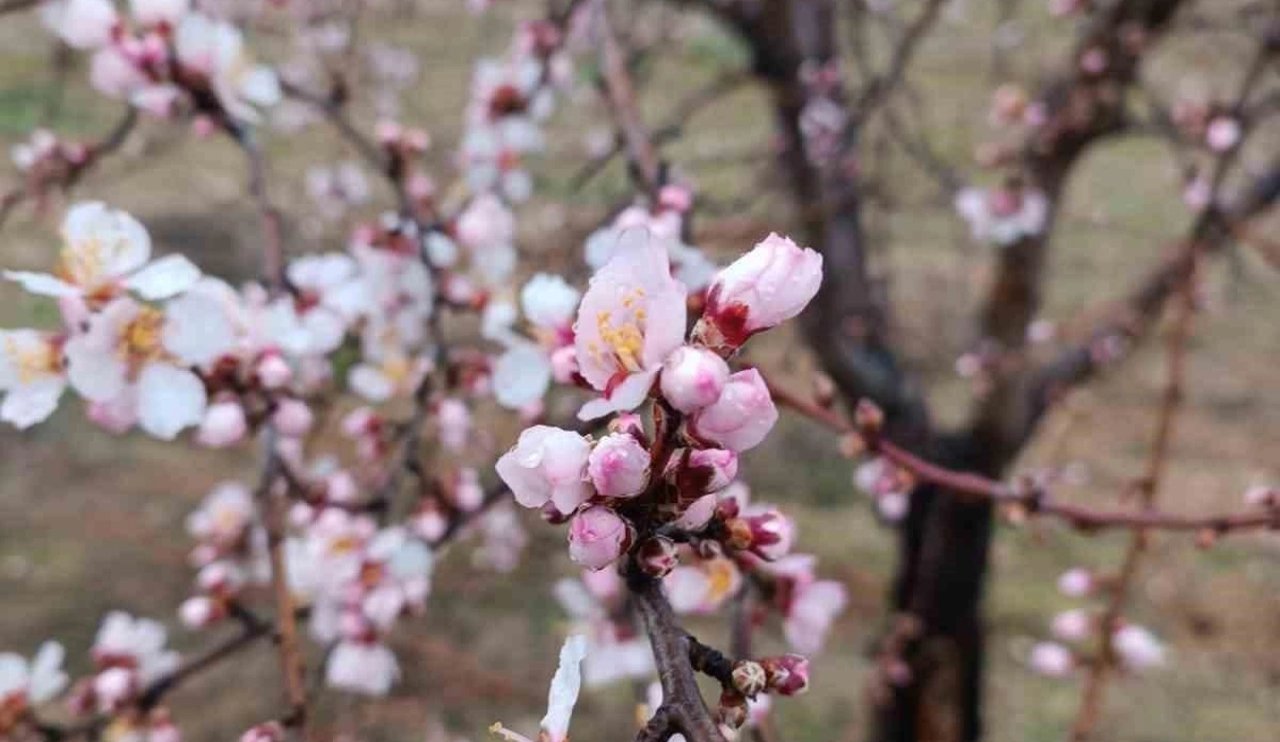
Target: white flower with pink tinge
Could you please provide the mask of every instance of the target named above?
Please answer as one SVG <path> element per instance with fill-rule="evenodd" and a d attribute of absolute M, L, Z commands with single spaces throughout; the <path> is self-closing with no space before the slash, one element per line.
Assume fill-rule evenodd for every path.
<path fill-rule="evenodd" d="M 330 655 L 325 668 L 326 684 L 334 688 L 370 696 L 385 696 L 401 674 L 394 655 L 386 645 L 376 641 L 343 640 L 336 644 Z"/>
<path fill-rule="evenodd" d="M 40 11 L 41 19 L 46 28 L 55 33 L 68 45 L 77 49 L 92 49 L 108 43 L 119 22 L 118 13 L 110 0 L 50 0 L 42 4 Z"/>
<path fill-rule="evenodd" d="M 68 210 L 60 228 L 64 242 L 54 274 L 19 271 L 5 271 L 5 278 L 17 282 L 30 293 L 61 298 L 79 297 L 92 304 L 102 304 L 128 290 L 147 300 L 165 299 L 178 295 L 196 283 L 201 275 L 199 269 L 182 255 L 170 255 L 149 263 L 151 255 L 151 240 L 144 227 L 126 212 L 110 209 L 99 201 L 75 204 Z"/>
<path fill-rule="evenodd" d="M 245 52 L 243 36 L 238 28 L 228 22 L 214 19 L 199 13 L 191 13 L 182 18 L 174 33 L 174 47 L 178 60 L 182 65 L 207 77 L 220 104 L 235 119 L 251 123 L 260 121 L 259 109 L 271 106 L 279 102 L 282 96 L 279 81 L 273 69 L 256 63 Z"/>
<path fill-rule="evenodd" d="M 65 652 L 61 644 L 47 640 L 39 648 L 34 658 L 29 661 L 14 653 L 0 653 L 0 707 L 8 712 L 20 712 L 27 707 L 40 704 L 52 699 L 65 688 L 68 678 L 62 667 Z M 4 722 L 0 720 L 0 735 L 5 734 Z"/>
<path fill-rule="evenodd" d="M 518 504 L 531 508 L 541 508 L 549 502 L 562 514 L 570 514 L 593 495 L 587 470 L 591 447 L 587 439 L 577 433 L 539 424 L 522 432 L 515 446 L 501 457 L 494 467 L 503 481 L 511 490 Z"/>
<path fill-rule="evenodd" d="M 148 684 L 176 669 L 181 658 L 176 651 L 166 649 L 167 632 L 164 626 L 156 621 L 143 618 L 135 618 L 125 613 L 117 611 L 108 614 L 100 627 L 91 650 L 95 662 L 106 668 L 124 668 L 134 675 L 139 686 Z"/>
<path fill-rule="evenodd" d="M 293 295 L 276 298 L 268 308 L 266 317 L 269 336 L 291 355 L 322 355 L 332 352 L 341 344 L 350 323 L 368 308 L 368 290 L 358 273 L 356 262 L 349 256 L 338 252 L 308 256 L 292 261 L 287 269 L 287 277 L 294 291 Z"/>
<path fill-rule="evenodd" d="M 798 315 L 816 295 L 822 283 L 823 257 L 811 248 L 802 248 L 790 239 L 776 234 L 770 235 L 715 276 L 707 293 L 707 304 L 703 319 L 713 327 L 721 342 L 736 348 L 753 334 L 773 327 Z"/>
<path fill-rule="evenodd" d="M 567 742 L 570 719 L 581 688 L 581 673 L 580 666 L 587 653 L 587 641 L 585 636 L 570 636 L 562 646 L 558 667 L 550 685 L 548 699 L 548 709 L 541 723 L 541 732 L 537 742 Z M 490 732 L 510 742 L 533 742 L 529 738 L 507 729 L 499 722 L 490 727 Z"/>
<path fill-rule="evenodd" d="M 1022 188 L 998 187 L 988 191 L 975 188 L 967 188 L 960 191 L 955 198 L 954 206 L 960 216 L 968 222 L 973 240 L 1003 246 L 1011 245 L 1024 238 L 1039 235 L 1044 228 L 1048 217 L 1048 201 L 1040 191 Z"/>
<path fill-rule="evenodd" d="M 621 578 L 615 570 L 584 571 L 580 579 L 564 578 L 555 584 L 553 592 L 558 602 L 573 621 L 572 633 L 586 635 L 588 643 L 588 650 L 582 665 L 583 679 L 588 687 L 597 687 L 628 679 L 643 679 L 652 677 L 654 671 L 653 658 L 647 637 L 641 633 L 620 631 L 612 616 L 622 599 L 623 586 Z"/>
<path fill-rule="evenodd" d="M 20 429 L 25 429 L 48 418 L 56 408 L 67 383 L 61 355 L 61 341 L 57 336 L 29 329 L 0 330 L 0 392 L 5 392 L 4 402 L 0 406 L 0 418 Z"/>
<path fill-rule="evenodd" d="M 644 231 L 628 231 L 622 236 L 615 256 L 592 279 L 580 306 L 574 328 L 576 353 L 581 375 L 602 397 L 585 404 L 579 412 L 579 419 L 590 420 L 615 412 L 633 410 L 646 399 L 664 360 L 684 342 L 686 313 L 686 288 L 672 277 L 666 251 Z"/>
<path fill-rule="evenodd" d="M 788 642 L 795 651 L 805 654 L 815 654 L 819 652 L 834 621 L 847 604 L 847 592 L 841 583 L 830 580 L 818 580 L 815 575 L 816 557 L 805 554 L 786 555 L 775 562 L 766 564 L 761 567 L 788 585 L 790 590 L 779 590 L 779 606 L 784 615 L 784 633 Z"/>
<path fill-rule="evenodd" d="M 164 310 L 138 303 L 128 297 L 117 298 L 91 318 L 86 333 L 72 337 L 65 345 L 68 378 L 72 387 L 89 401 L 118 407 L 117 415 L 127 420 L 133 417 L 149 435 L 170 441 L 184 428 L 201 423 L 207 404 L 205 385 L 190 368 L 210 363 L 231 349 L 234 339 L 229 323 L 219 322 L 220 314 L 207 297 L 188 295 L 170 302 Z"/>

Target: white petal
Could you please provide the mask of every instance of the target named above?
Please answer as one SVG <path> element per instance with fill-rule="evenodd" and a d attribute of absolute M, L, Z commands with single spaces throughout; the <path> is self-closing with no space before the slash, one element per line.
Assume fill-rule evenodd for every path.
<path fill-rule="evenodd" d="M 35 703 L 41 703 L 55 697 L 68 683 L 68 676 L 62 669 L 65 652 L 61 644 L 55 641 L 46 641 L 40 647 L 32 662 L 29 693 L 30 700 Z"/>
<path fill-rule="evenodd" d="M 200 269 L 184 256 L 175 254 L 158 259 L 135 273 L 127 280 L 126 285 L 145 299 L 158 300 L 172 297 L 187 290 L 201 278 Z"/>
<path fill-rule="evenodd" d="M 95 259 L 85 262 L 97 275 L 84 277 L 87 281 L 76 281 L 84 285 L 125 276 L 145 265 L 151 254 L 151 240 L 143 225 L 126 212 L 111 209 L 99 202 L 79 203 L 69 209 L 62 224 L 62 235 L 67 244 L 64 249 L 74 253 L 88 253 Z"/>
<path fill-rule="evenodd" d="M 163 339 L 164 347 L 185 363 L 195 365 L 202 365 L 210 362 L 229 352 L 233 347 L 236 339 L 233 327 L 220 302 L 212 296 L 199 293 L 187 293 L 167 303 Z"/>
<path fill-rule="evenodd" d="M 348 386 L 354 391 L 369 401 L 377 403 L 385 401 L 393 395 L 395 390 L 394 385 L 388 377 L 375 367 L 365 364 L 361 364 L 354 367 L 348 375 Z"/>
<path fill-rule="evenodd" d="M 138 381 L 138 402 L 139 422 L 142 428 L 150 434 L 164 440 L 171 440 L 184 428 L 198 424 L 203 417 L 207 401 L 204 385 L 196 375 L 189 371 L 160 363 L 153 363 L 145 367 Z"/>
<path fill-rule="evenodd" d="M 56 408 L 61 395 L 66 385 L 63 379 L 56 377 L 49 377 L 14 388 L 9 392 L 0 408 L 0 419 L 10 423 L 20 429 L 25 429 L 48 418 Z"/>
<path fill-rule="evenodd" d="M 548 358 L 538 347 L 528 343 L 512 345 L 495 363 L 493 369 L 493 383 L 495 400 L 508 409 L 519 410 L 542 398 L 551 383 L 551 366 Z"/>
<path fill-rule="evenodd" d="M 587 647 L 586 636 L 576 635 L 567 639 L 560 652 L 559 666 L 553 678 L 550 686 L 547 712 L 541 723 L 542 728 L 555 740 L 566 739 L 571 714 L 578 697 L 581 685 L 580 663 L 586 655 Z"/>
<path fill-rule="evenodd" d="M 107 402 L 117 398 L 125 389 L 127 366 L 109 347 L 104 348 L 95 343 L 91 336 L 76 336 L 65 345 L 68 378 L 72 387 L 82 396 L 92 401 Z"/>
<path fill-rule="evenodd" d="M 34 294 L 57 297 L 77 296 L 81 293 L 78 288 L 51 275 L 42 273 L 19 271 L 4 271 L 4 277 L 19 284 L 27 291 Z"/>

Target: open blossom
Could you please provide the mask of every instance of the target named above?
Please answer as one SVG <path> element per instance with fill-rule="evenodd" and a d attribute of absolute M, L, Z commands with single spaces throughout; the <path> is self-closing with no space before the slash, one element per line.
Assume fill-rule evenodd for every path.
<path fill-rule="evenodd" d="M 634 630 L 628 621 L 618 621 L 617 611 L 624 598 L 621 578 L 615 570 L 588 571 L 583 572 L 580 579 L 565 578 L 557 582 L 554 588 L 555 598 L 574 621 L 572 632 L 586 635 L 588 650 L 582 666 L 584 682 L 591 688 L 629 679 L 646 679 L 653 676 L 654 668 L 653 659 L 647 636 Z"/>
<path fill-rule="evenodd" d="M 41 704 L 53 698 L 65 688 L 68 678 L 62 667 L 65 652 L 61 644 L 47 640 L 41 645 L 33 659 L 29 661 L 14 653 L 0 653 L 0 708 L 6 713 L 0 716 L 0 736 L 5 733 L 5 716 L 11 712 L 19 712 L 27 706 Z"/>
<path fill-rule="evenodd" d="M 709 559 L 698 559 L 683 563 L 675 568 L 663 578 L 663 587 L 676 613 L 691 613 L 706 614 L 714 612 L 730 597 L 736 594 L 742 583 L 742 574 L 733 561 L 723 557 Z"/>
<path fill-rule="evenodd" d="M 986 191 L 974 188 L 963 189 L 956 196 L 954 205 L 958 213 L 969 223 L 972 239 L 1000 246 L 1011 245 L 1026 237 L 1038 235 L 1044 229 L 1048 216 L 1048 201 L 1041 192 L 1020 187 L 1000 187 Z"/>
<path fill-rule="evenodd" d="M 54 275 L 20 271 L 5 271 L 5 277 L 18 283 L 32 293 L 57 297 L 82 297 L 89 302 L 102 303 L 129 289 L 145 299 L 155 300 L 173 297 L 194 285 L 200 277 L 200 270 L 182 255 L 170 255 L 150 263 L 151 241 L 144 227 L 128 213 L 110 209 L 99 201 L 75 204 L 68 210 L 61 227 L 63 243 Z"/>
<path fill-rule="evenodd" d="M 822 278 L 823 257 L 810 248 L 801 248 L 791 240 L 776 234 L 770 235 L 716 275 L 708 291 L 704 319 L 709 321 L 728 345 L 738 346 L 754 333 L 771 328 L 798 315 L 819 291 Z"/>
<path fill-rule="evenodd" d="M 731 375 L 718 400 L 695 413 L 690 420 L 691 429 L 698 438 L 709 441 L 736 452 L 740 453 L 758 445 L 763 441 L 778 419 L 778 413 L 766 384 L 757 369 L 748 369 Z"/>
<path fill-rule="evenodd" d="M 65 347 L 70 385 L 80 394 L 93 402 L 112 403 L 123 399 L 143 429 L 157 438 L 171 440 L 184 428 L 201 423 L 207 403 L 204 383 L 189 367 L 208 363 L 229 349 L 232 337 L 228 328 L 219 327 L 205 336 L 181 330 L 188 325 L 206 326 L 218 315 L 206 307 L 207 301 L 193 295 L 171 302 L 165 311 L 139 304 L 128 297 L 117 298 L 91 319 L 86 333 L 70 338 Z"/>
<path fill-rule="evenodd" d="M 51 0 L 41 5 L 41 17 L 43 24 L 71 47 L 79 49 L 90 49 L 105 45 L 119 22 L 117 11 L 110 0 Z"/>
<path fill-rule="evenodd" d="M 593 276 L 581 303 L 574 327 L 576 355 L 582 377 L 603 396 L 584 405 L 578 414 L 581 419 L 589 420 L 614 412 L 634 409 L 646 398 L 663 362 L 684 340 L 686 316 L 686 289 L 672 277 L 665 249 L 645 231 L 628 231 L 622 236 L 615 256 Z"/>
<path fill-rule="evenodd" d="M 784 634 L 791 647 L 800 653 L 811 654 L 819 651 L 832 624 L 847 604 L 847 594 L 843 585 L 837 581 L 816 579 L 814 572 L 817 559 L 811 555 L 791 554 L 766 566 L 767 571 L 774 576 L 779 587 L 774 598 L 784 617 Z"/>
<path fill-rule="evenodd" d="M 559 276 L 539 272 L 527 281 L 521 290 L 520 297 L 521 308 L 524 315 L 535 327 L 548 332 L 560 334 L 570 332 L 574 317 L 580 298 L 579 292 Z"/>
<path fill-rule="evenodd" d="M 181 64 L 206 76 L 223 108 L 236 119 L 254 124 L 261 119 L 257 109 L 271 106 L 279 102 L 282 96 L 279 81 L 274 71 L 265 65 L 256 64 L 245 51 L 243 36 L 238 28 L 226 21 L 214 19 L 199 13 L 191 13 L 182 18 L 174 34 L 174 48 Z"/>
<path fill-rule="evenodd" d="M 607 497 L 630 497 L 641 493 L 647 484 L 649 477 L 650 453 L 632 436 L 625 433 L 614 433 L 605 437 L 595 445 L 588 459 L 588 473 L 598 494 Z"/>
<path fill-rule="evenodd" d="M 163 625 L 153 620 L 133 617 L 125 613 L 116 611 L 108 614 L 100 627 L 91 650 L 95 662 L 102 668 L 120 668 L 128 671 L 134 679 L 135 688 L 146 685 L 171 672 L 178 666 L 180 658 L 177 652 L 166 649 L 167 631 Z"/>
<path fill-rule="evenodd" d="M 5 392 L 5 398 L 0 407 L 0 419 L 22 429 L 43 421 L 54 411 L 67 383 L 61 355 L 60 340 L 54 336 L 34 330 L 0 330 L 0 392 Z"/>
<path fill-rule="evenodd" d="M 569 531 L 569 548 L 570 558 L 581 566 L 594 570 L 600 570 L 613 563 L 626 551 L 631 539 L 630 525 L 610 508 L 595 505 L 576 514 L 570 522 Z"/>
<path fill-rule="evenodd" d="M 592 495 L 587 470 L 591 447 L 587 439 L 577 433 L 539 424 L 522 432 L 515 446 L 500 458 L 494 468 L 522 506 L 538 509 L 550 501 L 561 513 L 570 514 Z"/>
<path fill-rule="evenodd" d="M 683 346 L 671 354 L 664 363 L 660 383 L 661 394 L 680 412 L 691 413 L 712 404 L 718 400 L 728 381 L 730 373 L 728 366 L 720 356 L 708 350 L 687 346 Z"/>

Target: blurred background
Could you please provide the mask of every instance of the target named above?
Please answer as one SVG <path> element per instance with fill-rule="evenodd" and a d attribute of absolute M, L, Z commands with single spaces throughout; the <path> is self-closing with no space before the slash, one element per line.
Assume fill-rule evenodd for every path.
<path fill-rule="evenodd" d="M 73 676 L 104 612 L 116 608 L 166 621 L 178 648 L 194 648 L 209 640 L 179 627 L 174 612 L 191 585 L 183 518 L 220 481 L 254 476 L 251 452 L 216 452 L 103 433 L 66 402 L 52 421 L 26 433 L 0 428 L 0 648 L 28 654 L 46 637 L 65 642 Z M 362 740 L 482 740 L 492 721 L 535 728 L 568 619 L 549 592 L 554 579 L 571 573 L 561 531 L 522 511 L 532 540 L 518 569 L 505 575 L 475 566 L 467 540 L 445 553 L 426 615 L 401 627 L 392 639 L 406 676 L 388 699 L 368 702 L 322 690 L 321 728 Z M 1167 668 L 1116 682 L 1107 697 L 1103 739 L 1155 742 L 1266 742 L 1280 730 L 1280 546 L 1274 535 L 1243 535 L 1199 551 L 1188 537 L 1156 537 L 1129 613 L 1171 644 Z M 1280 480 L 1280 285 L 1276 268 L 1250 249 L 1233 249 L 1210 269 L 1192 340 L 1185 411 L 1178 424 L 1164 505 L 1179 513 L 1236 510 L 1248 485 Z M 844 582 L 852 599 L 814 666 L 814 688 L 806 698 L 774 704 L 787 742 L 861 740 L 869 713 L 862 691 L 883 619 L 895 547 L 828 433 L 785 413 L 774 437 L 743 459 L 754 498 L 784 504 L 800 523 L 800 545 L 820 556 L 819 574 Z M 892 128 L 876 122 L 863 135 L 871 193 L 869 230 L 907 361 L 927 385 L 936 415 L 959 420 L 971 392 L 955 363 L 974 337 L 970 319 L 989 277 L 992 249 L 971 242 L 946 193 L 896 145 Z M 1180 172 L 1161 139 L 1137 134 L 1096 146 L 1074 176 L 1054 239 L 1045 313 L 1064 337 L 1102 301 L 1121 294 L 1187 227 Z M 539 2 L 499 2 L 482 16 L 451 0 L 373 2 L 360 25 L 362 52 L 351 61 L 357 94 L 355 118 L 368 130 L 380 114 L 429 129 L 428 173 L 449 182 L 473 62 L 505 50 L 517 19 L 539 17 Z M 161 251 L 182 251 L 207 271 L 235 281 L 253 277 L 259 229 L 239 151 L 225 141 L 200 139 L 188 126 L 150 121 L 76 188 L 75 199 L 102 199 L 139 217 Z M 989 135 L 990 92 L 1005 79 L 1033 85 L 1072 43 L 1069 23 L 1049 18 L 1044 2 L 951 2 L 910 69 L 911 91 L 892 104 L 951 166 L 974 178 L 973 149 Z M 1026 669 L 1025 656 L 1055 613 L 1074 604 L 1055 591 L 1057 575 L 1071 566 L 1114 569 L 1128 537 L 1117 532 L 1093 537 L 1040 523 L 998 532 L 987 609 L 990 643 L 988 740 L 1061 740 L 1078 704 L 1078 683 L 1041 678 Z M 774 121 L 763 90 L 746 80 L 696 112 L 663 151 L 700 195 L 693 241 L 723 261 L 796 221 L 771 155 Z M 1140 473 L 1164 376 L 1164 356 L 1153 341 L 1111 375 L 1077 392 L 1044 425 L 1016 468 L 1067 467 L 1065 498 L 1107 505 Z M 612 135 L 601 100 L 590 84 L 580 84 L 547 126 L 548 151 L 530 161 L 537 195 L 519 209 L 523 270 L 560 267 L 583 276 L 581 240 L 632 192 L 619 160 L 582 184 L 579 171 Z M 29 14 L 0 17 L 0 141 L 8 148 L 42 125 L 71 138 L 100 138 L 122 112 L 88 88 L 84 59 L 60 59 L 52 39 Z M 661 2 L 625 8 L 627 35 L 668 41 L 638 62 L 643 115 L 655 130 L 679 114 L 682 97 L 747 65 L 745 49 L 709 19 Z M 346 226 L 389 207 L 390 195 L 370 172 L 373 201 L 336 221 L 307 195 L 307 168 L 358 159 L 324 127 L 274 119 L 265 134 L 273 198 L 287 215 L 287 246 L 293 252 L 340 248 Z M 278 709 L 276 658 L 260 651 L 207 674 L 171 696 L 171 707 L 188 740 L 228 740 Z M 1143 75 L 1165 91 L 1233 89 L 1248 50 L 1230 33 L 1211 29 L 1170 37 L 1149 60 Z M 53 260 L 62 202 L 39 212 L 24 204 L 0 231 L 0 263 L 7 268 L 35 269 Z M 575 717 L 573 738 L 584 741 L 631 739 L 635 691 L 626 684 L 586 692 Z M 749 360 L 803 384 L 815 367 L 802 340 L 783 330 L 751 348 Z M 55 322 L 55 307 L 0 284 L 0 325 L 11 327 Z M 249 32 L 261 55 L 286 66 L 295 50 L 277 28 L 291 17 L 283 8 L 275 22 Z M 699 636 L 723 640 L 724 620 L 698 619 L 690 624 Z M 1197 3 L 1197 12 L 1228 13 L 1238 2 Z M 517 430 L 509 420 L 495 427 L 499 451 Z M 15 166 L 0 163 L 0 186 L 19 181 Z M 775 631 L 766 631 L 761 648 L 782 648 Z M 883 59 L 872 33 L 868 55 Z"/>

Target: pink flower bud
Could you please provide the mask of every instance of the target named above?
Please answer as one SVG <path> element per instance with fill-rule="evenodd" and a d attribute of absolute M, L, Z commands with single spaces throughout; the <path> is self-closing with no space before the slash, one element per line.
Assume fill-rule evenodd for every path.
<path fill-rule="evenodd" d="M 447 450 L 456 452 L 461 450 L 465 447 L 471 428 L 471 414 L 465 403 L 457 398 L 446 398 L 440 402 L 438 409 L 438 421 L 440 429 L 441 442 Z"/>
<path fill-rule="evenodd" d="M 182 735 L 180 730 L 173 722 L 168 719 L 167 716 L 157 721 L 152 721 L 148 728 L 147 742 L 182 742 Z"/>
<path fill-rule="evenodd" d="M 290 382 L 292 378 L 292 370 L 286 360 L 277 353 L 267 353 L 257 364 L 256 371 L 258 379 L 264 388 L 272 390 L 281 388 Z"/>
<path fill-rule="evenodd" d="M 197 442 L 205 446 L 216 448 L 229 446 L 239 442 L 245 437 L 248 427 L 243 408 L 238 401 L 216 402 L 208 407 L 196 435 Z"/>
<path fill-rule="evenodd" d="M 588 440 L 578 433 L 540 424 L 522 432 L 515 446 L 500 458 L 495 466 L 496 471 L 521 505 L 531 508 L 540 508 L 550 501 L 561 513 L 570 514 L 592 495 L 587 473 L 588 458 L 592 452 Z"/>
<path fill-rule="evenodd" d="M 1074 668 L 1074 658 L 1070 650 L 1059 644 L 1051 642 L 1041 642 L 1032 647 L 1028 660 L 1029 667 L 1035 672 L 1048 677 L 1061 678 L 1068 676 Z"/>
<path fill-rule="evenodd" d="M 310 429 L 314 420 L 313 414 L 306 403 L 296 399 L 288 398 L 280 401 L 272 419 L 276 428 L 281 435 L 293 438 L 299 438 L 305 435 Z"/>
<path fill-rule="evenodd" d="M 769 689 L 780 695 L 787 696 L 799 695 L 809 688 L 809 662 L 807 658 L 792 653 L 778 657 L 768 658 L 760 661 L 767 675 Z"/>
<path fill-rule="evenodd" d="M 192 630 L 204 628 L 214 623 L 216 619 L 220 617 L 217 603 L 212 599 L 206 596 L 195 596 L 183 602 L 179 609 L 179 617 L 184 626 Z"/>
<path fill-rule="evenodd" d="M 715 328 L 725 344 L 736 347 L 756 332 L 770 328 L 799 314 L 819 290 L 822 278 L 822 256 L 810 248 L 801 248 L 788 238 L 772 234 L 746 254 L 718 273 L 709 288 L 704 318 Z"/>
<path fill-rule="evenodd" d="M 1209 148 L 1216 152 L 1222 153 L 1230 150 L 1238 144 L 1243 132 L 1239 121 L 1229 116 L 1218 116 L 1210 121 L 1205 132 L 1205 141 Z"/>
<path fill-rule="evenodd" d="M 599 494 L 608 497 L 632 497 L 644 491 L 649 479 L 650 454 L 633 436 L 623 433 L 614 433 L 604 437 L 591 451 L 588 462 L 588 472 L 592 483 Z"/>
<path fill-rule="evenodd" d="M 745 519 L 751 531 L 751 550 L 763 558 L 771 561 L 781 558 L 790 552 L 794 540 L 795 530 L 793 522 L 779 511 L 771 508 L 762 513 L 750 516 Z"/>
<path fill-rule="evenodd" d="M 101 710 L 112 710 L 120 707 L 133 696 L 137 689 L 136 675 L 134 671 L 120 667 L 113 667 L 100 672 L 92 681 L 93 693 Z"/>
<path fill-rule="evenodd" d="M 729 378 L 729 367 L 719 355 L 705 349 L 683 346 L 671 354 L 664 363 L 660 379 L 661 394 L 680 412 L 691 413 L 712 404 L 718 400 Z"/>
<path fill-rule="evenodd" d="M 346 415 L 342 420 L 341 427 L 343 434 L 351 438 L 357 438 L 376 433 L 380 425 L 380 417 L 371 409 L 367 407 L 358 407 Z"/>
<path fill-rule="evenodd" d="M 663 578 L 679 564 L 677 545 L 670 539 L 662 536 L 657 536 L 647 540 L 639 546 L 636 557 L 637 565 L 647 574 L 656 578 Z"/>
<path fill-rule="evenodd" d="M 738 467 L 738 456 L 732 450 L 713 449 L 678 449 L 672 454 L 664 476 L 676 487 L 682 498 L 690 499 L 696 496 L 720 491 L 729 485 L 737 475 Z"/>
<path fill-rule="evenodd" d="M 240 742 L 282 742 L 285 738 L 285 731 L 283 726 L 278 722 L 273 721 L 257 725 L 244 732 L 239 741 Z"/>
<path fill-rule="evenodd" d="M 355 501 L 359 493 L 359 487 L 354 477 L 349 471 L 340 469 L 331 473 L 325 477 L 325 500 L 336 503 L 350 503 Z"/>
<path fill-rule="evenodd" d="M 573 384 L 579 376 L 579 368 L 576 356 L 575 346 L 569 345 L 558 348 L 550 354 L 550 359 L 553 379 L 559 384 Z"/>
<path fill-rule="evenodd" d="M 1093 623 L 1087 611 L 1080 609 L 1074 609 L 1057 614 L 1053 619 L 1051 625 L 1051 630 L 1055 637 L 1063 641 L 1081 641 L 1089 636 Z"/>
<path fill-rule="evenodd" d="M 484 492 L 480 482 L 478 472 L 473 468 L 459 469 L 454 495 L 455 505 L 464 512 L 473 512 L 482 506 L 484 498 Z"/>
<path fill-rule="evenodd" d="M 686 213 L 692 205 L 693 195 L 688 187 L 680 185 L 669 184 L 662 187 L 658 194 L 658 204 L 663 208 L 682 213 Z"/>
<path fill-rule="evenodd" d="M 1065 596 L 1078 598 L 1083 597 L 1091 593 L 1095 586 L 1092 574 L 1089 570 L 1082 568 L 1073 568 L 1061 574 L 1057 582 L 1057 589 Z"/>
<path fill-rule="evenodd" d="M 580 512 L 571 519 L 569 531 L 569 551 L 571 559 L 578 564 L 591 570 L 600 570 L 612 564 L 626 551 L 631 538 L 629 524 L 611 509 L 601 506 L 592 506 Z"/>
<path fill-rule="evenodd" d="M 778 413 L 763 379 L 755 369 L 748 369 L 731 375 L 718 401 L 694 414 L 689 423 L 695 436 L 739 453 L 754 447 L 763 441 L 777 420 Z"/>

